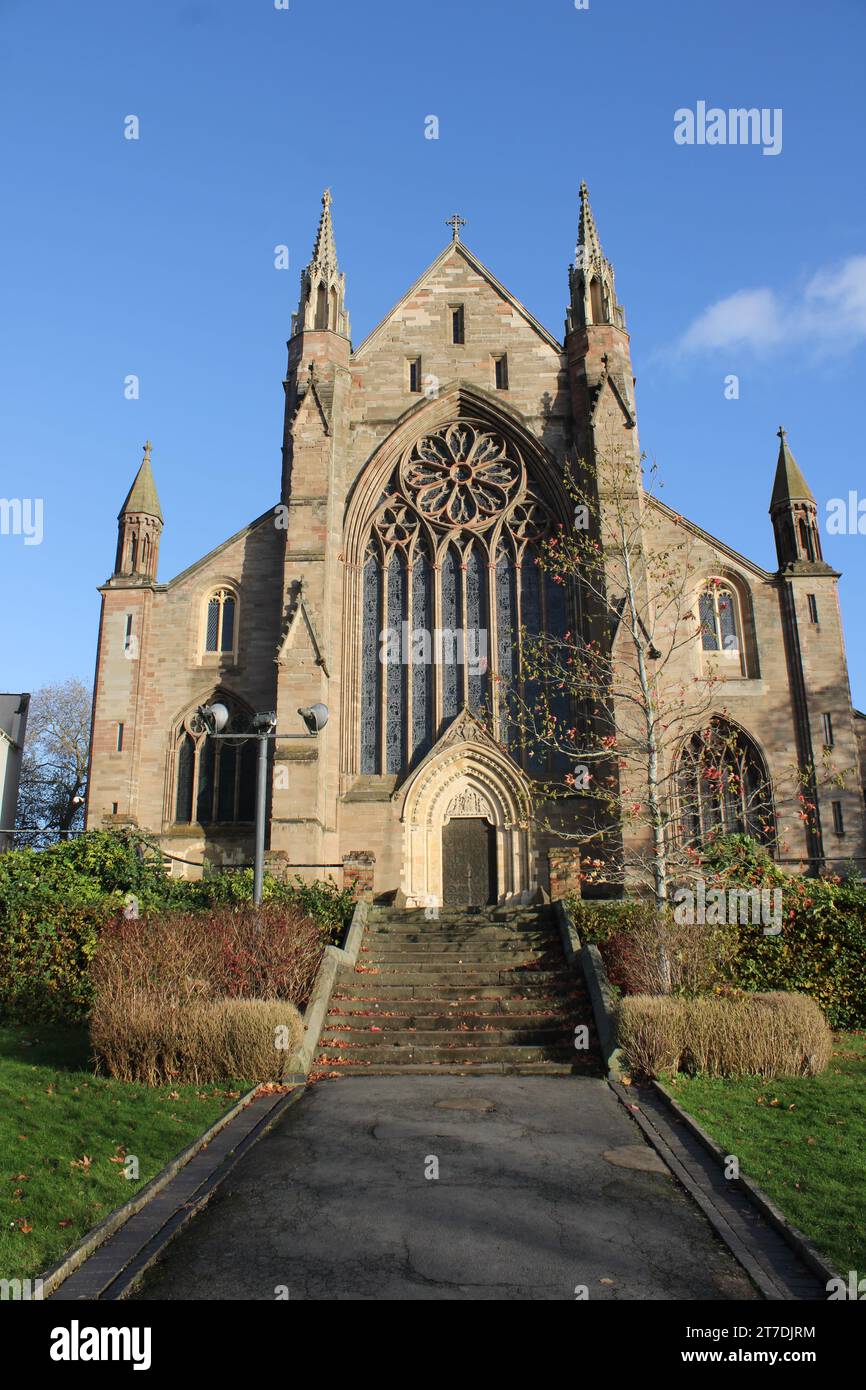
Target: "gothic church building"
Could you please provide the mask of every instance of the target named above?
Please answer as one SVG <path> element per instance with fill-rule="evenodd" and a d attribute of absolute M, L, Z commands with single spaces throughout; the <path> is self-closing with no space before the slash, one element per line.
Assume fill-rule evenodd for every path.
<path fill-rule="evenodd" d="M 87 827 L 134 825 L 158 838 L 176 873 L 198 874 L 202 865 L 252 862 L 256 745 L 210 740 L 195 713 L 205 702 L 223 701 L 240 731 L 256 713 L 275 711 L 277 732 L 268 772 L 267 845 L 271 866 L 354 883 L 407 904 L 510 902 L 561 893 L 579 881 L 580 848 L 534 814 L 537 751 L 507 738 L 492 694 L 497 678 L 519 678 L 522 631 L 561 633 L 581 622 L 566 593 L 534 563 L 538 543 L 574 516 L 563 480 L 569 461 L 614 452 L 641 478 L 629 334 L 583 185 L 577 263 L 571 267 L 564 342 L 544 328 L 460 240 L 458 218 L 440 255 L 361 344 L 352 346 L 345 280 L 338 264 L 328 192 L 288 344 L 281 491 L 276 505 L 171 580 L 157 578 L 162 517 L 148 447 L 121 512 L 114 572 L 102 587 Z M 851 706 L 835 571 L 823 561 L 815 501 L 782 432 L 771 505 L 779 569 L 770 573 L 638 489 L 647 545 L 667 546 L 684 525 L 700 566 L 695 596 L 705 634 L 686 660 L 721 672 L 717 703 L 775 792 L 774 821 L 785 828 L 786 858 L 821 872 L 866 856 L 860 746 L 866 722 Z M 804 822 L 787 770 L 818 765 L 828 742 L 837 764 L 851 770 L 844 786 L 818 789 L 815 819 Z M 406 659 L 405 642 L 384 662 L 380 642 L 384 631 L 432 634 L 424 659 Z M 325 703 L 330 719 L 318 737 L 307 736 L 298 709 Z M 715 828 L 744 829 L 745 814 L 727 801 L 713 810 Z M 555 809 L 563 829 L 574 831 L 576 814 L 566 798 Z M 464 646 L 443 651 L 435 637 L 464 633 Z"/>

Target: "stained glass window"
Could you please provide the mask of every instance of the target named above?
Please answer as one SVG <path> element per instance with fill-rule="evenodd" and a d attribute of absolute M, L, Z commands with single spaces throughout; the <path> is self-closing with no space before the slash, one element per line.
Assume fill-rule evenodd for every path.
<path fill-rule="evenodd" d="M 700 596 L 699 607 L 703 649 L 707 651 L 717 651 L 719 646 L 714 599 L 712 591 L 704 591 Z"/>
<path fill-rule="evenodd" d="M 223 601 L 222 628 L 220 650 L 224 652 L 233 650 L 234 636 L 235 600 L 231 595 L 226 595 Z"/>
<path fill-rule="evenodd" d="M 567 588 L 546 583 L 536 562 L 537 544 L 550 530 L 552 513 L 529 484 L 521 454 L 509 439 L 475 422 L 459 420 L 409 445 L 372 508 L 368 543 L 360 576 L 357 643 L 360 683 L 359 767 L 362 774 L 399 776 L 416 764 L 464 706 L 492 721 L 493 732 L 525 766 L 534 755 L 534 770 L 548 769 L 547 756 L 534 740 L 520 740 L 516 706 L 533 691 L 520 682 L 521 627 L 536 635 L 551 630 L 561 636 L 571 626 Z M 569 698 L 550 697 L 564 711 Z M 379 658 L 382 650 L 390 656 L 384 665 Z M 491 710 L 493 690 L 500 692 Z"/>
<path fill-rule="evenodd" d="M 457 662 L 460 655 L 458 636 L 461 625 L 461 584 L 462 576 L 456 551 L 453 545 L 449 545 L 441 565 L 441 627 L 440 632 L 442 689 L 443 693 L 442 708 L 443 719 L 449 721 L 457 715 L 461 702 L 463 667 Z"/>
<path fill-rule="evenodd" d="M 418 553 L 413 570 L 412 591 L 412 730 L 411 753 L 415 759 L 422 757 L 432 745 L 433 731 L 433 671 L 432 652 L 425 650 L 433 630 L 433 578 L 426 552 Z"/>
<path fill-rule="evenodd" d="M 517 732 L 514 722 L 515 684 L 518 673 L 518 647 L 519 625 L 517 607 L 517 578 L 513 561 L 503 544 L 498 551 L 496 569 L 497 672 L 499 679 L 499 722 L 501 739 L 508 747 L 513 744 Z"/>
<path fill-rule="evenodd" d="M 392 554 L 388 567 L 388 631 L 389 657 L 387 666 L 386 772 L 398 773 L 402 767 L 405 730 L 407 665 L 404 661 L 406 635 L 404 630 L 406 593 L 406 577 L 402 555 L 397 550 Z"/>
<path fill-rule="evenodd" d="M 678 786 L 680 838 L 687 845 L 697 847 L 716 834 L 746 834 L 766 844 L 772 842 L 775 832 L 770 785 L 763 759 L 751 739 L 721 719 L 716 719 L 701 733 L 694 735 L 680 756 L 678 767 Z"/>
<path fill-rule="evenodd" d="M 486 561 L 477 545 L 472 548 L 466 565 L 466 618 L 464 640 L 469 706 L 477 710 L 486 703 L 488 683 L 487 673 L 489 633 Z"/>
<path fill-rule="evenodd" d="M 175 814 L 176 822 L 187 823 L 192 819 L 193 778 L 195 757 L 195 745 L 191 735 L 184 732 L 177 753 L 177 788 Z"/>
<path fill-rule="evenodd" d="M 376 556 L 371 553 L 365 561 L 363 576 L 361 695 L 362 719 L 361 738 L 361 773 L 375 773 L 379 771 L 381 715 L 379 641 L 381 597 L 381 573 Z"/>

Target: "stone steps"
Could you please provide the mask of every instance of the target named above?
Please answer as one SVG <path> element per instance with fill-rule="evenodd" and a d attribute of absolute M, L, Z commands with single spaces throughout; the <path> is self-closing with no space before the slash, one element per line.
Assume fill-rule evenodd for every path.
<path fill-rule="evenodd" d="M 326 1020 L 325 1031 L 329 1033 L 346 1030 L 356 1032 L 366 1027 L 391 1032 L 414 1030 L 420 1033 L 441 1030 L 460 1030 L 468 1025 L 477 1030 L 504 1028 L 529 1030 L 562 1029 L 562 1015 L 554 1012 L 511 1013 L 505 1012 L 484 1012 L 471 1014 L 471 1021 L 461 1007 L 459 1012 L 431 1013 L 409 1010 L 399 1014 L 384 1014 L 377 1011 L 361 1014 L 331 1009 Z"/>
<path fill-rule="evenodd" d="M 340 1077 L 426 1075 L 535 1075 L 562 1076 L 573 1075 L 575 1068 L 571 1062 L 546 1061 L 538 1063 L 523 1062 L 511 1063 L 485 1063 L 474 1061 L 459 1064 L 439 1062 L 405 1063 L 397 1065 L 357 1062 L 339 1067 Z M 337 1062 L 331 1062 L 328 1067 L 336 1066 Z"/>
<path fill-rule="evenodd" d="M 600 1063 L 588 1000 L 580 975 L 568 966 L 551 909 L 522 907 L 518 909 L 489 909 L 481 913 L 448 912 L 431 921 L 419 910 L 372 909 L 354 974 L 338 981 L 324 1026 L 315 1071 L 341 1075 L 450 1074 L 567 1074 L 573 1071 L 600 1073 Z M 590 1026 L 590 1048 L 576 1050 L 574 1029 L 579 1023 Z"/>
<path fill-rule="evenodd" d="M 363 1002 L 378 1001 L 383 1002 L 409 1000 L 442 1002 L 451 1007 L 461 1003 L 511 998 L 518 1002 L 554 999 L 563 1001 L 563 1005 L 576 996 L 573 987 L 556 982 L 544 984 L 525 983 L 517 990 L 510 984 L 479 985 L 460 984 L 444 989 L 428 977 L 414 984 L 392 984 L 389 976 L 384 980 L 378 975 L 364 975 L 365 984 L 350 995 L 343 993 L 333 996 L 335 1000 L 355 999 Z"/>
<path fill-rule="evenodd" d="M 513 931 L 481 930 L 477 931 L 407 931 L 371 931 L 367 938 L 371 948 L 386 944 L 398 947 L 409 947 L 422 944 L 424 948 L 443 950 L 450 947 L 467 947 L 472 944 L 487 949 L 500 945 L 530 949 L 539 945 L 549 945 L 550 931 Z"/>
<path fill-rule="evenodd" d="M 329 1058 L 393 1065 L 403 1062 L 419 1064 L 423 1062 L 429 1064 L 442 1063 L 465 1064 L 475 1061 L 484 1062 L 536 1063 L 547 1061 L 571 1062 L 572 1053 L 568 1046 L 555 1047 L 551 1045 L 539 1046 L 507 1045 L 486 1047 L 480 1043 L 473 1045 L 467 1044 L 453 1047 L 439 1046 L 385 1045 L 358 1046 L 341 1049 L 323 1046 L 318 1065 L 327 1066 Z"/>
<path fill-rule="evenodd" d="M 485 967 L 491 963 L 491 951 L 483 951 L 477 944 L 466 947 L 442 947 L 429 949 L 414 943 L 408 947 L 380 947 L 375 951 L 362 951 L 360 957 L 361 965 L 422 965 L 448 967 L 454 965 L 474 965 Z M 523 947 L 511 947 L 500 942 L 495 948 L 495 959 L 517 970 L 521 965 L 531 969 L 543 960 L 556 968 L 560 960 L 548 946 L 542 951 L 528 951 Z"/>
<path fill-rule="evenodd" d="M 442 908 L 428 916 L 426 909 L 390 909 L 379 907 L 375 908 L 375 917 L 371 919 L 371 926 L 418 924 L 431 927 L 456 923 L 483 926 L 511 925 L 525 923 L 554 923 L 557 917 L 552 908 L 545 906 L 530 908 L 511 909 L 505 908 L 490 908 L 473 912 L 449 910 Z"/>
<path fill-rule="evenodd" d="M 409 967 L 392 964 L 363 971 L 361 976 L 368 981 L 379 980 L 386 984 L 391 983 L 406 985 L 435 985 L 447 992 L 454 987 L 476 988 L 503 985 L 519 986 L 522 980 L 535 985 L 549 985 L 559 980 L 558 972 L 551 970 L 508 970 L 472 968 L 445 970 L 438 966 L 414 965 Z"/>
<path fill-rule="evenodd" d="M 475 1020 L 470 1024 L 454 1019 L 455 1026 L 447 1028 L 434 1021 L 429 1027 L 384 1028 L 378 1023 L 367 1028 L 334 1026 L 325 1027 L 321 1036 L 321 1045 L 325 1049 L 341 1041 L 353 1047 L 366 1045 L 398 1046 L 451 1047 L 462 1046 L 464 1039 L 468 1045 L 508 1046 L 515 1044 L 530 1046 L 558 1045 L 562 1043 L 563 1033 L 561 1021 L 555 1020 L 546 1026 L 507 1028 L 497 1027 L 485 1021 Z M 373 1028 L 382 1037 L 374 1035 Z"/>

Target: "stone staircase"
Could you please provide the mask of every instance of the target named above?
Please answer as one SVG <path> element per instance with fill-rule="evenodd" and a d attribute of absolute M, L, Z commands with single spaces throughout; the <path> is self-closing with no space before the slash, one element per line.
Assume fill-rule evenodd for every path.
<path fill-rule="evenodd" d="M 428 920 L 423 910 L 371 909 L 355 972 L 337 981 L 313 1070 L 315 1075 L 522 1073 L 526 1074 L 600 1074 L 601 1064 L 591 1010 L 580 972 L 568 966 L 551 907 L 440 909 L 438 919 Z M 589 1048 L 575 1049 L 575 1026 L 588 1025 Z"/>

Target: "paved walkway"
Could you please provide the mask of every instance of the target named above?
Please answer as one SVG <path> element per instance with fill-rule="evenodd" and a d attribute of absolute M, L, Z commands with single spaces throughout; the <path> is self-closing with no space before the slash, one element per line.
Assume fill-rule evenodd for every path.
<path fill-rule="evenodd" d="M 595 1300 L 747 1299 L 757 1297 L 749 1280 L 653 1152 L 603 1081 L 580 1078 L 412 1076 L 347 1079 L 317 1084 L 236 1167 L 207 1209 L 172 1244 L 135 1297 L 165 1300 L 271 1300 L 283 1286 L 291 1299 L 338 1300 L 572 1300 L 579 1285 Z M 436 1159 L 439 1179 L 427 1177 Z"/>

